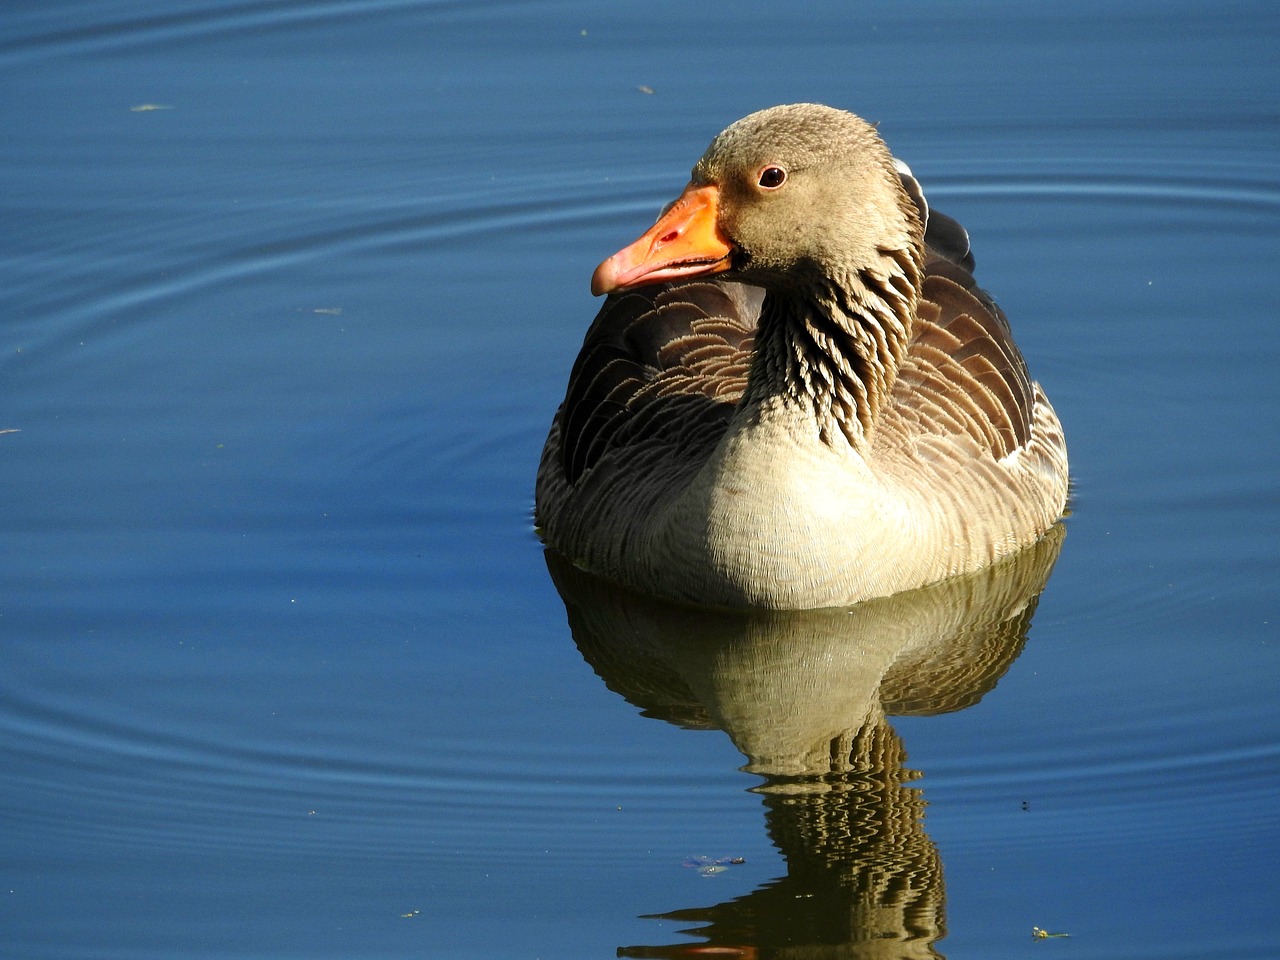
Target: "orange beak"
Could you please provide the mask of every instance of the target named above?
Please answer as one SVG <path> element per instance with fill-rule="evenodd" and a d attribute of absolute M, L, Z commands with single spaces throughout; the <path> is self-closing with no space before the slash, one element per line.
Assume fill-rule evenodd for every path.
<path fill-rule="evenodd" d="M 735 249 L 718 228 L 719 190 L 713 185 L 696 187 L 691 183 L 650 229 L 634 242 L 600 264 L 592 276 L 591 289 L 594 296 L 665 281 L 716 274 L 730 269 L 730 257 Z"/>

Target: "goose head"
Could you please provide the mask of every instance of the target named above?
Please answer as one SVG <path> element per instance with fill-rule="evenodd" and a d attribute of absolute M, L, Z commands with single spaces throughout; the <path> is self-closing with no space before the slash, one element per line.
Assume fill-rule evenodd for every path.
<path fill-rule="evenodd" d="M 846 288 L 867 271 L 882 281 L 905 271 L 879 269 L 887 256 L 918 265 L 922 254 L 923 227 L 917 207 L 906 193 L 893 158 L 872 125 L 848 112 L 814 104 L 793 104 L 770 108 L 740 119 L 718 135 L 694 167 L 689 185 L 640 238 L 600 264 L 592 277 L 592 293 L 599 295 L 662 282 L 720 274 L 776 292 L 800 293 L 834 284 Z M 918 269 L 907 269 L 905 278 L 909 287 L 917 283 Z"/>

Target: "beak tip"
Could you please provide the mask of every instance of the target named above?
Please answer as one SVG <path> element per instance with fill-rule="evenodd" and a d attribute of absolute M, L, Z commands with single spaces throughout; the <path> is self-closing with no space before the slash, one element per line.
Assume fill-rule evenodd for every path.
<path fill-rule="evenodd" d="M 610 269 L 611 260 L 606 260 L 600 264 L 592 274 L 590 285 L 592 295 L 598 297 L 612 292 L 616 287 L 615 271 Z"/>

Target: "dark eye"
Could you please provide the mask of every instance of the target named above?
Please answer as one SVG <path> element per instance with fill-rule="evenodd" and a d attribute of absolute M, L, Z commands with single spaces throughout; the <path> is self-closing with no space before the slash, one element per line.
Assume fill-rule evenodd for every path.
<path fill-rule="evenodd" d="M 781 167 L 774 165 L 770 165 L 763 168 L 760 172 L 758 182 L 760 187 L 771 190 L 776 189 L 782 186 L 786 180 L 787 176 L 786 171 Z"/>

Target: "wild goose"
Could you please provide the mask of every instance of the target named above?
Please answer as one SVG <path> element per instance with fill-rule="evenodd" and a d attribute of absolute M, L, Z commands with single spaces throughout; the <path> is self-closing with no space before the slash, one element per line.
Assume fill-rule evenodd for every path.
<path fill-rule="evenodd" d="M 1002 310 L 974 283 L 967 233 L 956 222 L 930 210 L 911 171 L 894 159 L 872 126 L 852 114 L 820 105 L 796 103 L 753 113 L 720 133 L 693 169 L 691 182 L 643 236 L 599 265 L 591 291 L 609 296 L 586 335 L 541 457 L 536 486 L 536 521 L 546 544 L 587 570 L 652 594 L 709 606 L 803 609 L 848 605 L 974 571 L 1036 540 L 1063 515 L 1067 491 L 1067 458 L 1060 422 L 1039 385 L 1031 380 Z"/>

